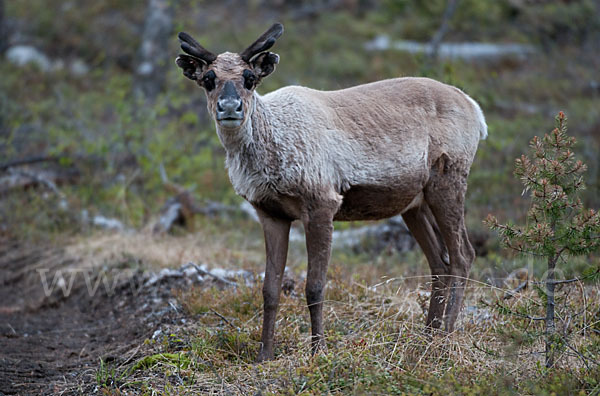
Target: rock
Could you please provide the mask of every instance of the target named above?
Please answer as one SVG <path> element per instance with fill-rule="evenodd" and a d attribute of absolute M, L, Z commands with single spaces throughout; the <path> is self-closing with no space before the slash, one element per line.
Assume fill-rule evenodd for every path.
<path fill-rule="evenodd" d="M 44 72 L 48 72 L 52 70 L 53 66 L 49 58 L 42 52 L 33 46 L 23 45 L 17 45 L 9 48 L 6 52 L 6 57 L 8 61 L 18 66 L 23 66 L 29 64 L 35 64 Z"/>
<path fill-rule="evenodd" d="M 32 46 L 26 45 L 16 45 L 9 48 L 6 52 L 6 59 L 10 62 L 18 66 L 24 66 L 30 64 L 36 65 L 44 73 L 65 69 L 66 63 L 63 59 L 52 60 L 40 50 Z M 75 59 L 68 64 L 68 69 L 72 75 L 79 77 L 89 73 L 90 68 L 82 59 Z"/>
<path fill-rule="evenodd" d="M 75 76 L 81 77 L 89 73 L 90 69 L 89 67 L 83 60 L 79 59 L 75 59 L 70 63 L 69 68 L 70 72 Z"/>

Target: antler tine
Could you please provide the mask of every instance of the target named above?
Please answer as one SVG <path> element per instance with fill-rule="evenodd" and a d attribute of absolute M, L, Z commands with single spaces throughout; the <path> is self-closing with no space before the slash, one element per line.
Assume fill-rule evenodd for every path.
<path fill-rule="evenodd" d="M 275 42 L 282 34 L 284 29 L 282 23 L 275 23 L 252 44 L 247 48 L 240 54 L 241 58 L 248 63 L 254 56 L 267 50 L 273 46 Z"/>
<path fill-rule="evenodd" d="M 203 47 L 193 38 L 188 34 L 184 32 L 180 32 L 178 35 L 179 40 L 181 41 L 181 49 L 188 54 L 201 60 L 209 64 L 216 60 L 217 56 Z"/>

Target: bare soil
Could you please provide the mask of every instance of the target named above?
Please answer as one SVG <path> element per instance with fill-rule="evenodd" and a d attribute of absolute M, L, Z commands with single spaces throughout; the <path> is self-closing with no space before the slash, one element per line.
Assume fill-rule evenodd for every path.
<path fill-rule="evenodd" d="M 129 278 L 118 283 L 113 292 L 108 292 L 101 287 L 91 296 L 82 275 L 76 276 L 70 293 L 66 297 L 60 289 L 47 296 L 42 283 L 39 269 L 48 270 L 47 277 L 51 283 L 55 271 L 74 266 L 73 259 L 66 257 L 60 248 L 33 246 L 16 241 L 0 239 L 0 395 L 56 395 L 89 394 L 98 392 L 96 376 L 101 357 L 106 363 L 117 360 L 123 363 L 134 359 L 145 339 L 151 338 L 155 330 L 163 324 L 177 322 L 185 315 L 173 305 L 172 289 L 184 287 L 183 280 L 168 279 L 145 288 L 146 275 L 133 273 Z"/>

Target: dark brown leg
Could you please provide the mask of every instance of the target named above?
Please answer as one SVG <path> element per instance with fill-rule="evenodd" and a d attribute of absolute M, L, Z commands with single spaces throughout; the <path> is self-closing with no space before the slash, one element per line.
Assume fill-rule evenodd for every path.
<path fill-rule="evenodd" d="M 446 331 L 451 332 L 454 330 L 454 326 L 459 313 L 462 307 L 465 289 L 468 279 L 469 272 L 472 264 L 475 258 L 475 252 L 468 238 L 467 231 L 464 223 L 464 219 L 461 219 L 461 228 L 458 246 L 460 252 L 458 255 L 463 259 L 463 264 L 452 268 L 451 275 L 452 282 L 449 286 L 449 295 L 445 313 L 446 321 Z"/>
<path fill-rule="evenodd" d="M 266 250 L 266 265 L 263 289 L 264 313 L 261 342 L 262 340 L 262 345 L 257 360 L 261 361 L 273 359 L 274 355 L 273 350 L 275 324 L 280 295 L 283 276 L 287 258 L 289 235 L 291 221 L 282 219 L 273 218 L 257 210 L 262 224 L 264 233 Z"/>
<path fill-rule="evenodd" d="M 433 172 L 425 192 L 425 199 L 428 204 L 439 227 L 449 254 L 450 262 L 449 278 L 447 282 L 448 294 L 444 316 L 445 328 L 446 332 L 452 332 L 462 304 L 469 271 L 475 257 L 475 253 L 468 239 L 466 228 L 464 222 L 464 202 L 467 184 L 468 168 L 464 164 L 456 163 L 447 163 L 443 171 Z"/>
<path fill-rule="evenodd" d="M 424 202 L 421 207 L 409 210 L 402 215 L 410 231 L 421 247 L 428 261 L 432 276 L 432 290 L 427 320 L 426 325 L 431 328 L 440 328 L 443 321 L 444 309 L 446 305 L 447 291 L 447 282 L 450 271 L 448 255 L 444 242 L 434 217 L 426 203 Z"/>
<path fill-rule="evenodd" d="M 320 349 L 325 347 L 324 338 L 323 320 L 322 315 L 327 269 L 330 258 L 333 227 L 333 218 L 334 212 L 330 209 L 318 209 L 310 212 L 308 220 L 305 223 L 308 263 L 307 278 L 305 291 L 311 319 L 312 334 L 311 345 L 313 353 Z"/>

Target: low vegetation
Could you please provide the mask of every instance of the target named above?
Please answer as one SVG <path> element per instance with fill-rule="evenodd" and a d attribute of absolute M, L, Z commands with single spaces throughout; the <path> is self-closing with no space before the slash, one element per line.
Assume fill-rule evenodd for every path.
<path fill-rule="evenodd" d="M 515 162 L 515 175 L 519 177 L 524 186 L 523 194 L 529 193 L 531 197 L 531 205 L 527 215 L 527 224 L 523 226 L 508 224 L 500 224 L 496 218 L 490 215 L 486 220 L 490 227 L 500 232 L 504 244 L 518 253 L 532 255 L 546 260 L 547 268 L 544 274 L 544 290 L 536 283 L 536 287 L 545 306 L 545 315 L 536 317 L 524 315 L 531 320 L 543 320 L 545 324 L 545 367 L 550 368 L 554 367 L 555 357 L 560 349 L 570 348 L 577 352 L 569 343 L 570 334 L 574 330 L 569 328 L 571 324 L 575 324 L 575 330 L 586 332 L 587 326 L 586 321 L 572 323 L 574 311 L 567 310 L 556 318 L 555 306 L 560 304 L 562 299 L 556 295 L 557 288 L 564 284 L 581 281 L 581 278 L 568 279 L 560 279 L 561 267 L 568 264 L 568 258 L 575 256 L 588 256 L 600 248 L 600 217 L 597 211 L 584 208 L 578 193 L 585 188 L 583 175 L 587 167 L 580 160 L 576 161 L 574 151 L 575 139 L 567 135 L 567 119 L 562 111 L 556 117 L 556 127 L 542 138 L 534 137 L 531 142 L 532 156 L 524 155 Z M 598 278 L 600 266 L 591 265 L 583 271 L 588 274 L 582 279 Z M 557 330 L 556 320 L 561 321 L 562 335 Z M 583 354 L 582 359 L 588 358 Z"/>
<path fill-rule="evenodd" d="M 260 364 L 254 363 L 259 347 L 262 308 L 260 283 L 222 290 L 214 288 L 198 288 L 178 293 L 177 298 L 191 318 L 186 324 L 169 326 L 160 336 L 145 342 L 145 356 L 113 373 L 103 365 L 98 369 L 113 380 L 108 384 L 104 374 L 99 384 L 106 394 L 211 394 L 314 395 L 331 394 L 514 395 L 593 394 L 600 390 L 600 367 L 589 358 L 600 354 L 600 336 L 592 334 L 599 322 L 592 317 L 600 309 L 598 288 L 580 285 L 563 291 L 566 298 L 565 307 L 585 307 L 578 317 L 578 326 L 587 325 L 587 336 L 575 335 L 572 339 L 573 345 L 588 356 L 583 359 L 567 350 L 562 350 L 553 369 L 549 370 L 538 363 L 544 348 L 542 324 L 512 313 L 528 310 L 537 303 L 536 290 L 530 289 L 507 301 L 504 291 L 479 282 L 472 282 L 469 289 L 467 306 L 457 334 L 431 336 L 423 327 L 428 294 L 426 286 L 414 289 L 406 279 L 389 279 L 374 286 L 342 276 L 345 271 L 338 266 L 331 270 L 325 311 L 327 351 L 313 357 L 310 353 L 309 338 L 310 325 L 301 286 L 283 297 L 277 327 L 276 360 Z M 523 326 L 528 326 L 528 334 L 522 332 Z M 585 316 L 590 322 L 581 322 Z"/>
<path fill-rule="evenodd" d="M 443 41 L 531 44 L 536 50 L 528 56 L 495 60 L 430 59 L 425 55 L 392 50 L 369 50 L 363 45 L 384 34 L 393 40 L 429 41 L 438 30 L 448 1 L 250 1 L 185 0 L 174 2 L 173 33 L 165 58 L 171 65 L 164 79 L 165 89 L 150 102 L 133 94 L 146 2 L 37 0 L 1 2 L 16 44 L 33 45 L 60 67 L 45 71 L 34 64 L 19 66 L 0 58 L 0 237 L 18 246 L 49 246 L 91 267 L 112 270 L 159 271 L 192 261 L 212 267 L 249 270 L 256 275 L 254 281 L 238 280 L 238 287 L 208 287 L 204 284 L 176 289 L 171 300 L 183 320 L 161 323 L 160 332 L 139 335 L 146 339 L 118 357 L 97 353 L 93 366 L 80 369 L 81 377 L 92 381 L 96 393 L 106 395 L 253 394 L 559 395 L 600 395 L 600 293 L 598 280 L 591 276 L 599 260 L 594 253 L 560 261 L 561 279 L 576 281 L 555 285 L 556 340 L 551 368 L 545 365 L 545 320 L 547 295 L 543 287 L 548 262 L 536 256 L 523 256 L 501 246 L 501 240 L 481 222 L 488 213 L 515 224 L 525 223 L 531 199 L 512 176 L 514 159 L 521 157 L 534 134 L 553 128 L 549 121 L 561 109 L 569 115 L 571 132 L 580 143 L 576 153 L 589 167 L 581 200 L 584 207 L 600 208 L 600 90 L 598 82 L 600 30 L 599 7 L 593 0 L 553 2 L 460 0 Z M 423 328 L 430 288 L 427 263 L 420 250 L 400 254 L 389 248 L 378 254 L 335 250 L 330 270 L 325 313 L 327 351 L 313 357 L 309 350 L 309 320 L 303 292 L 306 258 L 302 244 L 292 243 L 289 259 L 290 294 L 283 297 L 277 324 L 275 360 L 255 365 L 262 320 L 261 273 L 265 270 L 261 230 L 255 222 L 237 214 L 212 217 L 196 215 L 193 227 L 174 228 L 169 235 L 150 235 L 151 226 L 176 185 L 188 190 L 202 207 L 208 200 L 236 207 L 242 201 L 232 190 L 223 165 L 223 152 L 206 113 L 203 94 L 182 78 L 173 61 L 178 52 L 175 32 L 185 30 L 195 34 L 206 47 L 217 52 L 244 47 L 276 19 L 287 27 L 275 50 L 282 57 L 276 73 L 257 90 L 263 93 L 294 83 L 320 89 L 334 89 L 396 76 L 427 76 L 458 86 L 480 103 L 489 126 L 489 138 L 480 145 L 470 176 L 465 218 L 478 255 L 473 266 L 464 309 L 455 334 L 430 334 Z M 35 180 L 15 189 L 9 182 L 18 174 L 56 175 L 54 185 Z M 121 221 L 124 232 L 99 232 L 91 219 L 97 215 Z M 51 384 L 66 394 L 84 394 L 85 386 L 66 374 L 63 381 Z M 82 74 L 73 74 L 67 66 L 78 60 L 88 66 Z M 44 160 L 22 166 L 8 166 L 15 161 L 40 157 Z M 336 229 L 363 225 L 339 223 Z"/>

